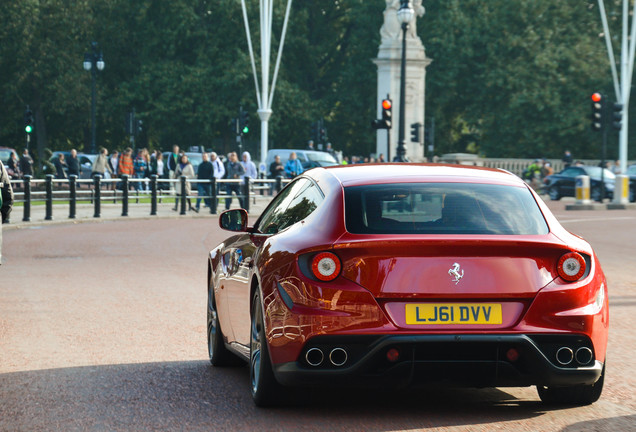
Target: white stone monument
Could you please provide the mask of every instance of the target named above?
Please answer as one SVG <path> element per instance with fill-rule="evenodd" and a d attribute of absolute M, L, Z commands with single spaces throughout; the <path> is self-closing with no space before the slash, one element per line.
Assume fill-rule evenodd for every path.
<path fill-rule="evenodd" d="M 389 95 L 392 102 L 393 125 L 389 131 L 390 137 L 390 150 L 387 145 L 387 130 L 381 129 L 377 131 L 377 138 L 376 151 L 377 155 L 383 154 L 385 160 L 392 160 L 397 154 L 399 119 L 400 74 L 402 54 L 402 43 L 403 33 L 397 17 L 397 12 L 400 7 L 400 0 L 386 0 L 386 7 L 384 11 L 384 22 L 380 30 L 381 38 L 381 43 L 377 57 L 374 61 L 378 68 L 377 95 L 377 119 L 382 117 L 381 101 Z M 421 0 L 411 0 L 412 6 L 415 12 L 406 33 L 406 66 L 405 99 L 405 141 L 406 155 L 410 162 L 425 161 L 424 144 L 425 92 L 425 85 L 426 67 L 433 61 L 426 56 L 424 47 L 416 31 L 416 18 L 423 16 L 425 11 Z M 411 143 L 411 123 L 420 123 L 420 143 Z"/>

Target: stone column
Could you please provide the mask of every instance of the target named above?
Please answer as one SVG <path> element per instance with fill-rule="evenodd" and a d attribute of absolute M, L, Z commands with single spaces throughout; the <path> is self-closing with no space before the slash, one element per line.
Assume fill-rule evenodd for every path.
<path fill-rule="evenodd" d="M 400 68 L 402 52 L 402 33 L 401 26 L 397 18 L 397 11 L 400 6 L 400 0 L 386 0 L 386 8 L 384 12 L 384 23 L 380 31 L 382 39 L 377 58 L 372 61 L 378 66 L 377 104 L 377 118 L 381 118 L 381 101 L 389 95 L 393 103 L 393 125 L 390 131 L 390 152 L 387 148 L 387 131 L 383 129 L 377 131 L 376 155 L 383 154 L 385 160 L 394 159 L 397 149 L 400 82 Z M 424 148 L 424 126 L 420 130 L 420 143 L 414 143 L 410 141 L 410 125 L 415 122 L 424 125 L 425 114 L 425 85 L 426 67 L 433 61 L 426 56 L 424 47 L 416 32 L 416 18 L 424 15 L 424 8 L 421 0 L 413 0 L 412 3 L 415 13 L 407 31 L 406 50 L 406 64 L 405 137 L 406 155 L 411 162 L 425 161 Z"/>

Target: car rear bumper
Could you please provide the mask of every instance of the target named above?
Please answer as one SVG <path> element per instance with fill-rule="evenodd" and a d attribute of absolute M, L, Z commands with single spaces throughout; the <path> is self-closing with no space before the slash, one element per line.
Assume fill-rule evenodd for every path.
<path fill-rule="evenodd" d="M 274 372 L 277 379 L 282 385 L 297 386 L 315 385 L 378 386 L 402 387 L 441 383 L 463 387 L 511 387 L 537 385 L 552 386 L 569 386 L 595 383 L 600 376 L 603 364 L 594 357 L 594 351 L 590 339 L 583 335 L 520 335 L 500 334 L 478 335 L 449 334 L 445 335 L 429 335 L 369 336 L 363 335 L 317 336 L 307 342 L 297 361 L 274 365 Z M 560 364 L 556 354 L 562 348 L 572 349 L 573 359 L 566 364 Z M 569 351 L 561 351 L 561 360 L 568 360 Z"/>

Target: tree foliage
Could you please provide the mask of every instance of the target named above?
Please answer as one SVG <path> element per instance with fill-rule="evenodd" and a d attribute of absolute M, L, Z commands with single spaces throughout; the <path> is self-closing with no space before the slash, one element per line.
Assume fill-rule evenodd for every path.
<path fill-rule="evenodd" d="M 4 103 L 0 107 L 0 145 L 23 148 L 22 115 L 27 104 L 36 112 L 36 135 L 39 148 L 89 150 L 91 74 L 82 69 L 83 55 L 95 40 L 103 53 L 107 68 L 97 74 L 97 142 L 111 149 L 129 145 L 124 129 L 125 114 L 134 108 L 144 124 L 138 144 L 167 150 L 172 145 L 203 145 L 224 153 L 236 147 L 229 125 L 241 105 L 251 113 L 251 128 L 246 148 L 256 153 L 261 132 L 240 0 L 99 0 L 12 0 L 0 9 L 0 88 Z M 600 136 L 589 132 L 590 94 L 599 90 L 611 95 L 613 89 L 595 1 L 566 0 L 559 2 L 528 0 L 425 0 L 427 14 L 419 20 L 418 31 L 432 63 L 427 70 L 427 116 L 436 118 L 436 153 L 474 150 L 491 157 L 558 157 L 568 146 L 577 157 L 598 157 Z M 376 134 L 369 126 L 376 112 L 377 69 L 372 60 L 378 53 L 384 0 L 293 1 L 281 68 L 274 96 L 269 131 L 271 147 L 300 147 L 308 140 L 311 122 L 324 117 L 333 146 L 350 154 L 374 153 Z M 259 74 L 260 68 L 258 0 L 246 0 Z M 272 73 L 280 37 L 286 1 L 275 2 L 273 35 Z M 609 13 L 620 6 L 609 2 Z"/>

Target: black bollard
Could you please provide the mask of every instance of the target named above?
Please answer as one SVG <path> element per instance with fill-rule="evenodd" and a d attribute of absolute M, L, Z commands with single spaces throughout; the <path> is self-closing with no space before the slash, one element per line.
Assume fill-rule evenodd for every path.
<path fill-rule="evenodd" d="M 26 222 L 30 221 L 31 197 L 31 183 L 30 183 L 32 176 L 30 175 L 25 175 L 23 179 L 24 185 L 24 199 L 23 216 L 22 220 Z"/>
<path fill-rule="evenodd" d="M 211 198 L 210 213 L 212 214 L 216 214 L 217 212 L 217 187 L 216 178 L 213 177 L 210 181 L 211 183 Z"/>
<path fill-rule="evenodd" d="M 150 215 L 157 215 L 157 183 L 158 175 L 154 174 L 150 176 L 151 180 L 150 186 L 151 188 L 151 210 Z"/>
<path fill-rule="evenodd" d="M 73 219 L 76 218 L 76 201 L 77 199 L 76 195 L 76 191 L 77 183 L 76 185 L 77 175 L 73 174 L 69 176 L 69 218 Z"/>
<path fill-rule="evenodd" d="M 122 216 L 128 216 L 128 201 L 129 197 L 128 190 L 128 180 L 129 176 L 127 174 L 123 174 L 121 177 L 122 181 L 122 190 L 123 194 L 122 199 Z"/>
<path fill-rule="evenodd" d="M 245 210 L 249 212 L 250 202 L 250 180 L 249 176 L 244 178 L 243 189 L 243 206 L 242 206 Z"/>
<path fill-rule="evenodd" d="M 101 175 L 98 174 L 93 177 L 94 189 L 94 217 L 99 219 L 101 212 Z"/>
<path fill-rule="evenodd" d="M 186 177 L 182 175 L 180 178 L 180 188 L 181 192 L 180 205 L 181 209 L 180 210 L 180 215 L 185 215 L 186 213 Z"/>
<path fill-rule="evenodd" d="M 52 185 L 53 175 L 47 173 L 46 178 L 46 182 L 45 186 L 46 190 L 46 195 L 45 216 L 45 220 L 52 220 L 52 208 L 53 200 Z"/>
<path fill-rule="evenodd" d="M 280 192 L 282 189 L 282 176 L 277 176 L 276 179 L 276 184 L 275 189 L 276 193 Z"/>

